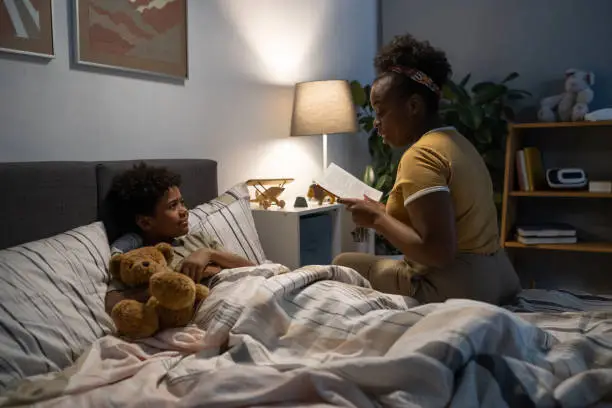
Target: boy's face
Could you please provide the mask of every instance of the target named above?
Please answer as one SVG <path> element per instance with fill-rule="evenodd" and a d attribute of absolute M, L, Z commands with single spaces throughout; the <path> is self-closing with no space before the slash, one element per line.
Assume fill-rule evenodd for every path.
<path fill-rule="evenodd" d="M 158 202 L 152 216 L 139 216 L 137 220 L 137 224 L 150 239 L 160 241 L 166 241 L 187 234 L 189 230 L 188 221 L 188 211 L 185 205 L 179 188 L 175 186 L 170 188 Z"/>

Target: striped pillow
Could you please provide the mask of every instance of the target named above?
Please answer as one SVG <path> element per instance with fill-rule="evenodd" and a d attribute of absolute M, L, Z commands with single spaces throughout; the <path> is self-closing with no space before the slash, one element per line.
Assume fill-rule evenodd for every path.
<path fill-rule="evenodd" d="M 194 233 L 204 231 L 217 240 L 229 251 L 248 259 L 257 264 L 263 264 L 266 260 L 265 255 L 258 236 L 251 210 L 249 192 L 245 183 L 239 183 L 218 197 L 191 210 L 189 218 L 190 232 Z"/>
<path fill-rule="evenodd" d="M 0 391 L 13 381 L 28 376 L 61 370 L 75 361 L 87 346 L 113 330 L 113 322 L 104 310 L 104 299 L 108 278 L 107 267 L 110 257 L 110 250 L 103 224 L 98 222 L 71 230 L 53 237 L 25 244 L 0 251 Z"/>

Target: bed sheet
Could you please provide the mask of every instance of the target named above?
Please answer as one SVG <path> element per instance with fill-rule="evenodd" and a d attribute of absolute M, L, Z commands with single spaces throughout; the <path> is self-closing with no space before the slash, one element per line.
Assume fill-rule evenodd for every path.
<path fill-rule="evenodd" d="M 502 308 L 467 300 L 450 300 L 440 304 L 418 305 L 412 298 L 377 293 L 353 270 L 336 266 L 310 266 L 291 272 L 279 265 L 268 265 L 224 271 L 214 279 L 210 298 L 201 306 L 191 327 L 169 330 L 145 341 L 129 343 L 108 335 L 95 343 L 73 366 L 61 372 L 30 378 L 0 398 L 0 406 L 24 405 L 46 407 L 123 406 L 237 407 L 242 406 L 353 407 L 580 406 L 602 406 L 612 401 L 612 298 L 553 291 L 524 291 L 514 304 Z"/>

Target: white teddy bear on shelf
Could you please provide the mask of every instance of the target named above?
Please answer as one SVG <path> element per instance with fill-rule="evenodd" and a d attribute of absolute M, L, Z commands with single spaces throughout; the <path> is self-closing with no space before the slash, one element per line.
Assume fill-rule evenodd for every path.
<path fill-rule="evenodd" d="M 541 100 L 541 106 L 537 116 L 541 122 L 555 122 L 557 118 L 553 109 L 557 108 L 558 119 L 563 122 L 572 121 L 583 121 L 584 117 L 589 111 L 588 105 L 593 101 L 594 93 L 591 87 L 595 82 L 595 77 L 593 73 L 575 69 L 568 69 L 565 73 L 565 92 L 561 94 L 545 98 Z"/>

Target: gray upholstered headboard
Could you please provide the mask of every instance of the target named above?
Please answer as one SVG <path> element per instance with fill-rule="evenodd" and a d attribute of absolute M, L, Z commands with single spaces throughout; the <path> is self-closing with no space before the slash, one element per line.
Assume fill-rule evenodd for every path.
<path fill-rule="evenodd" d="M 114 176 L 141 160 L 129 161 L 97 162 L 46 162 L 0 163 L 0 249 L 51 236 L 81 225 L 85 225 L 98 220 L 105 220 L 104 200 Z M 182 176 L 182 184 L 181 191 L 188 206 L 193 206 L 210 200 L 218 195 L 217 172 L 217 161 L 203 159 L 174 159 L 164 160 L 143 160 L 148 164 L 166 167 Z M 109 236 L 113 238 L 112 226 L 107 224 Z"/>

